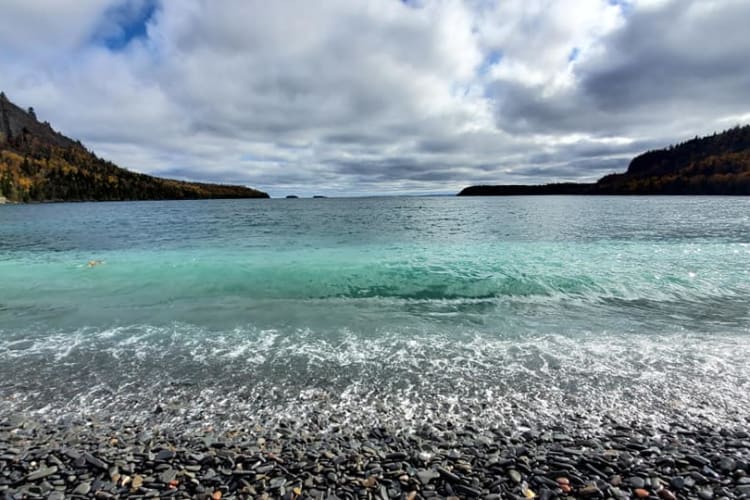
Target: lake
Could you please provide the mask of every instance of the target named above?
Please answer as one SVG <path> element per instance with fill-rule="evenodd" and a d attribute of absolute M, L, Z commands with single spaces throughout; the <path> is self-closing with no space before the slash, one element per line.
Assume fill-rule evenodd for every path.
<path fill-rule="evenodd" d="M 750 406 L 750 199 L 723 197 L 572 197 L 490 198 L 414 197 L 7 205 L 0 207 L 0 410 L 63 418 L 72 415 L 145 422 L 160 413 L 160 424 L 196 429 L 321 412 L 336 414 L 353 425 L 396 424 L 406 426 L 432 420 L 523 426 L 569 418 L 659 421 L 677 416 L 727 421 Z"/>

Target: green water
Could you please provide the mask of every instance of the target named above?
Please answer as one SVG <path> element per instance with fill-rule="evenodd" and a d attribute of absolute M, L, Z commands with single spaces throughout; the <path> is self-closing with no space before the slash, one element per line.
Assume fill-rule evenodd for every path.
<path fill-rule="evenodd" d="M 750 200 L 739 198 L 598 198 L 574 197 L 457 198 L 397 198 L 68 204 L 0 206 L 0 410 L 40 411 L 57 416 L 77 412 L 137 415 L 149 413 L 156 404 L 169 404 L 200 421 L 243 419 L 269 407 L 280 413 L 321 404 L 362 418 L 480 418 L 490 421 L 513 419 L 522 407 L 527 419 L 553 418 L 573 409 L 627 415 L 635 401 L 646 402 L 646 417 L 701 407 L 718 420 L 747 409 L 750 367 Z"/>

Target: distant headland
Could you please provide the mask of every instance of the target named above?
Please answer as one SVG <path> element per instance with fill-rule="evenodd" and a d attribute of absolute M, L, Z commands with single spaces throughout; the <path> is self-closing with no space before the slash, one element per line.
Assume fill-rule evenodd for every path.
<path fill-rule="evenodd" d="M 646 152 L 633 159 L 625 173 L 607 175 L 594 183 L 563 183 L 540 185 L 483 185 L 466 187 L 458 196 L 566 195 L 750 195 L 750 126 L 738 127 L 703 138 L 696 138 L 669 148 Z"/>
<path fill-rule="evenodd" d="M 38 121 L 33 108 L 24 110 L 12 102 L 0 91 L 0 199 L 13 202 L 90 201 L 162 200 L 238 198 L 268 198 L 268 193 L 242 186 L 199 183 L 160 178 L 129 171 L 98 157 L 81 144 L 53 130 L 49 123 Z"/>

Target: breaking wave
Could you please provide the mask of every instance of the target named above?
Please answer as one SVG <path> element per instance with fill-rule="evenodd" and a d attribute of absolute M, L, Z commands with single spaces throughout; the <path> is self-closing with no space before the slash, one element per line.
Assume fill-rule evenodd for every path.
<path fill-rule="evenodd" d="M 124 418 L 142 422 L 153 418 L 155 408 L 165 409 L 169 421 L 196 426 L 239 425 L 322 412 L 365 426 L 393 422 L 410 425 L 432 420 L 467 422 L 480 426 L 505 424 L 526 425 L 553 421 L 567 415 L 657 420 L 697 414 L 723 422 L 750 405 L 750 348 L 743 334 L 700 335 L 688 333 L 633 335 L 598 333 L 532 335 L 522 338 L 504 338 L 474 331 L 450 336 L 428 332 L 381 332 L 369 337 L 349 331 L 329 332 L 240 329 L 217 333 L 181 323 L 166 328 L 138 325 L 98 331 L 91 329 L 12 339 L 3 331 L 0 352 L 2 405 L 5 410 L 39 412 L 49 416 L 78 414 L 101 419 Z"/>

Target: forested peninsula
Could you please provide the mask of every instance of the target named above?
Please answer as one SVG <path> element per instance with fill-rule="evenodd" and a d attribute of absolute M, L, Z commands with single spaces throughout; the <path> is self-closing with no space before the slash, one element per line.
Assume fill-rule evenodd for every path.
<path fill-rule="evenodd" d="M 0 202 L 105 201 L 239 198 L 269 198 L 268 194 L 258 190 L 242 186 L 196 183 L 155 177 L 130 171 L 98 157 L 80 143 L 53 130 L 49 123 L 38 121 L 33 108 L 23 109 L 11 102 L 4 93 L 0 93 Z"/>
<path fill-rule="evenodd" d="M 564 183 L 540 185 L 484 185 L 467 187 L 460 192 L 459 196 L 560 195 L 750 195 L 750 126 L 737 127 L 702 138 L 696 138 L 668 148 L 646 152 L 634 158 L 625 173 L 607 175 L 594 183 Z"/>

